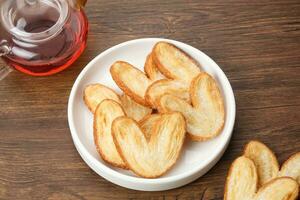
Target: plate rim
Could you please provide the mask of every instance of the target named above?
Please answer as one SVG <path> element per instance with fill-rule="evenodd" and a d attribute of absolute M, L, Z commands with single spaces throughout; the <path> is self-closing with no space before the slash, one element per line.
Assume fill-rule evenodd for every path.
<path fill-rule="evenodd" d="M 89 63 L 85 66 L 77 77 L 73 85 L 69 96 L 68 103 L 67 111 L 68 115 L 68 122 L 73 142 L 78 152 L 84 161 L 98 174 L 111 182 L 128 188 L 135 189 L 135 187 L 125 186 L 124 185 L 111 180 L 107 176 L 112 176 L 114 178 L 123 179 L 120 181 L 130 182 L 136 184 L 165 184 L 191 177 L 196 174 L 200 171 L 206 169 L 205 173 L 211 169 L 219 160 L 223 155 L 231 139 L 234 126 L 235 122 L 236 112 L 236 105 L 233 90 L 229 81 L 227 77 L 223 71 L 217 63 L 207 55 L 200 50 L 194 47 L 182 42 L 170 39 L 160 38 L 140 38 L 138 39 L 130 40 L 113 46 L 105 50 L 92 59 Z M 128 175 L 120 173 L 109 167 L 101 163 L 97 166 L 91 166 L 99 161 L 89 154 L 89 153 L 82 143 L 78 136 L 73 119 L 73 106 L 75 102 L 75 95 L 79 85 L 84 76 L 95 64 L 98 60 L 117 49 L 130 44 L 142 42 L 149 41 L 149 40 L 155 42 L 160 41 L 164 41 L 169 42 L 175 44 L 179 44 L 186 47 L 198 52 L 208 59 L 208 61 L 212 63 L 217 66 L 216 70 L 218 75 L 226 83 L 225 87 L 227 92 L 223 94 L 230 97 L 229 105 L 231 104 L 232 109 L 227 111 L 229 114 L 228 125 L 226 132 L 228 131 L 229 136 L 228 136 L 227 140 L 221 140 L 220 149 L 214 156 L 210 156 L 206 163 L 191 169 L 183 173 L 171 176 L 172 177 L 161 177 L 152 179 L 148 179 L 140 177 L 135 177 Z M 98 173 L 98 170 L 95 170 L 94 167 L 100 167 L 100 171 L 106 174 L 105 175 Z M 201 176 L 195 177 L 190 182 Z M 181 185 L 169 188 L 169 189 L 181 186 Z M 211 163 L 215 163 L 212 166 Z"/>

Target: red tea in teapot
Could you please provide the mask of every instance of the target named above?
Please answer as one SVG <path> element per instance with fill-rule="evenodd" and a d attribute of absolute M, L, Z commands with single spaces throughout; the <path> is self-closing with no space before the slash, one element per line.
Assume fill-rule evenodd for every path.
<path fill-rule="evenodd" d="M 4 11 L 9 10 L 7 20 L 3 23 L 4 27 L 8 30 L 2 43 L 8 46 L 9 52 L 3 58 L 9 66 L 27 74 L 38 76 L 44 76 L 53 74 L 63 70 L 72 64 L 81 54 L 86 47 L 86 43 L 88 28 L 87 18 L 82 10 L 72 7 L 64 0 L 23 0 L 24 5 L 18 5 L 18 0 L 15 5 L 11 4 L 6 8 L 2 6 L 2 17 Z"/>

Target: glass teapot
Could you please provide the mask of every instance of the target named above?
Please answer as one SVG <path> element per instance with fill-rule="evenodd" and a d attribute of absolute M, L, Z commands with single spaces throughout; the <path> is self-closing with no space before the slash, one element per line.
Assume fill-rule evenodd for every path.
<path fill-rule="evenodd" d="M 44 76 L 53 74 L 61 71 L 68 67 L 78 58 L 85 48 L 86 44 L 88 28 L 88 21 L 82 9 L 86 0 L 0 0 L 0 56 L 8 66 L 0 66 L 0 80 L 4 78 L 8 73 L 14 69 L 34 76 Z"/>

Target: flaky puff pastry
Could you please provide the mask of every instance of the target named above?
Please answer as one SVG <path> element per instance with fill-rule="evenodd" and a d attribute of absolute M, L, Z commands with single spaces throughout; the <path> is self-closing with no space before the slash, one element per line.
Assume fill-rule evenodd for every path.
<path fill-rule="evenodd" d="M 298 196 L 299 190 L 299 186 L 295 180 L 289 177 L 279 177 L 281 178 L 276 178 L 267 183 L 261 187 L 255 195 L 253 199 L 254 200 L 296 200 Z"/>
<path fill-rule="evenodd" d="M 296 200 L 299 191 L 297 182 L 293 179 L 288 177 L 283 177 L 272 179 L 271 181 L 264 185 L 257 191 L 258 185 L 258 177 L 255 165 L 253 161 L 245 156 L 241 156 L 234 161 L 231 166 L 226 180 L 224 200 Z"/>
<path fill-rule="evenodd" d="M 232 164 L 229 170 L 229 172 L 226 181 L 225 189 L 224 200 L 251 200 L 256 192 L 258 179 L 256 168 L 254 162 L 250 159 L 244 156 L 241 156 L 236 159 Z"/>
<path fill-rule="evenodd" d="M 158 122 L 160 120 L 161 116 L 160 114 L 152 114 L 145 116 L 139 123 L 141 129 L 145 136 L 148 142 L 150 140 L 152 132 L 155 132 L 152 130 L 154 130 L 156 126 L 155 126 Z"/>
<path fill-rule="evenodd" d="M 115 101 L 121 104 L 127 116 L 132 118 L 137 121 L 141 120 L 146 116 L 152 113 L 152 109 L 137 103 L 128 96 L 125 94 L 121 95 L 121 97 L 113 90 L 110 88 L 101 84 L 91 84 L 86 87 L 84 91 L 84 99 L 85 103 L 90 110 L 94 113 L 96 109 L 96 108 L 102 101 L 106 99 L 110 99 Z"/>
<path fill-rule="evenodd" d="M 125 94 L 124 94 L 122 95 L 121 96 L 121 103 L 124 110 L 126 114 L 126 116 L 130 117 L 137 121 L 139 121 L 141 120 L 148 115 L 152 113 L 152 109 L 150 108 L 137 103 L 130 97 Z"/>
<path fill-rule="evenodd" d="M 150 79 L 153 81 L 160 80 L 160 79 L 164 79 L 166 78 L 165 76 L 161 74 L 153 60 L 152 55 L 152 53 L 151 53 L 147 56 L 146 61 L 144 66 L 144 70 L 146 74 L 149 78 Z"/>
<path fill-rule="evenodd" d="M 111 66 L 110 70 L 112 77 L 121 90 L 135 101 L 138 103 L 149 107 L 156 108 L 154 101 L 161 95 L 170 93 L 175 94 L 179 96 L 184 99 L 189 99 L 188 94 L 189 84 L 181 80 L 170 80 L 166 79 L 155 81 L 155 82 L 148 78 L 145 73 L 130 64 L 126 62 L 121 61 L 117 61 Z M 149 92 L 146 94 L 147 90 Z"/>
<path fill-rule="evenodd" d="M 94 141 L 97 150 L 103 160 L 112 165 L 117 167 L 124 168 L 128 168 L 126 164 L 120 156 L 113 141 L 111 130 L 112 124 L 115 119 L 121 116 L 125 116 L 125 113 L 120 104 L 113 100 L 106 99 L 101 102 L 97 107 L 94 116 Z"/>
<path fill-rule="evenodd" d="M 258 186 L 264 185 L 264 184 L 277 177 L 290 177 L 296 180 L 300 185 L 300 152 L 296 153 L 284 162 L 280 170 L 279 169 L 279 165 L 276 157 L 270 148 L 269 148 L 264 144 L 258 141 L 250 141 L 245 147 L 244 152 L 244 156 L 248 157 L 254 162 L 257 169 L 258 175 Z"/>
<path fill-rule="evenodd" d="M 289 159 L 288 159 L 284 162 L 282 166 L 278 176 L 283 177 L 281 176 L 286 176 L 294 178 L 298 183 L 300 186 L 300 152 L 293 154 Z"/>
<path fill-rule="evenodd" d="M 121 103 L 121 101 L 119 95 L 116 93 L 110 88 L 104 85 L 96 83 L 97 84 L 91 84 L 85 87 L 84 91 L 84 95 L 83 97 L 86 105 L 92 113 L 94 113 L 99 103 L 100 104 L 103 100 L 107 99 L 111 99 L 119 103 Z"/>
<path fill-rule="evenodd" d="M 113 122 L 112 129 L 114 142 L 119 153 L 130 169 L 139 176 L 147 178 L 153 178 L 161 176 L 169 170 L 175 163 L 178 158 L 182 148 L 185 136 L 185 132 L 186 130 L 184 117 L 178 112 L 162 114 L 160 118 L 154 125 L 155 127 L 151 132 L 151 136 L 148 142 L 140 126 L 133 120 L 127 117 L 119 117 Z"/>
<path fill-rule="evenodd" d="M 257 169 L 258 175 L 258 186 L 261 186 L 266 183 L 272 179 L 277 177 L 279 170 L 279 165 L 275 155 L 274 154 L 267 146 L 262 143 L 258 141 L 251 141 L 245 146 L 244 151 L 244 155 L 252 160 L 255 164 Z"/>
<path fill-rule="evenodd" d="M 101 102 L 98 106 L 95 112 L 94 117 L 94 141 L 98 152 L 103 160 L 112 165 L 121 168 L 128 169 L 128 167 L 120 156 L 113 141 L 111 129 L 113 121 L 117 118 L 121 116 L 125 116 L 125 112 L 120 104 L 113 100 L 106 99 Z M 148 141 L 151 137 L 151 135 L 156 124 L 161 117 L 159 114 L 150 115 L 150 114 L 142 119 L 139 123 Z"/>
<path fill-rule="evenodd" d="M 145 96 L 146 101 L 154 108 L 158 108 L 159 104 L 159 100 L 162 95 L 169 94 L 175 96 L 184 100 L 190 103 L 189 84 L 183 81 L 179 80 L 162 79 L 154 82 L 147 88 Z"/>
<path fill-rule="evenodd" d="M 202 72 L 198 76 L 194 78 L 191 84 L 190 89 L 191 101 L 192 105 L 188 103 L 184 100 L 173 95 L 164 95 L 160 98 L 159 103 L 158 110 L 161 112 L 177 111 L 182 113 L 186 119 L 187 123 L 187 131 L 189 135 L 193 140 L 202 141 L 210 139 L 217 136 L 221 131 L 224 125 L 225 119 L 225 111 L 224 106 L 223 99 L 216 82 L 208 73 Z"/>
<path fill-rule="evenodd" d="M 144 97 L 146 91 L 148 87 L 152 82 L 145 74 L 145 73 L 128 63 L 123 61 L 117 61 L 111 66 L 110 71 L 111 75 L 113 79 L 119 87 L 124 93 L 132 98 L 136 102 L 145 106 L 149 106 Z"/>
<path fill-rule="evenodd" d="M 199 63 L 196 61 L 189 55 L 174 45 L 167 42 L 157 42 L 153 48 L 152 53 L 152 58 L 157 67 L 162 74 L 168 78 L 173 79 L 177 79 L 185 81 L 189 83 L 193 80 L 192 79 L 200 73 Z"/>

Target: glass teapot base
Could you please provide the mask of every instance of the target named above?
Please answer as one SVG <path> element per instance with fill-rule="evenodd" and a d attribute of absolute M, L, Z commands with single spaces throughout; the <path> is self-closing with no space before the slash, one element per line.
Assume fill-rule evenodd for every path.
<path fill-rule="evenodd" d="M 83 52 L 86 46 L 86 42 L 82 43 L 78 50 L 70 57 L 68 61 L 63 60 L 61 61 L 55 62 L 55 64 L 43 65 L 28 66 L 24 65 L 20 65 L 17 63 L 7 58 L 3 58 L 6 63 L 10 66 L 11 66 L 16 70 L 29 75 L 34 76 L 49 76 L 57 73 L 60 72 L 69 67 L 78 59 Z"/>

